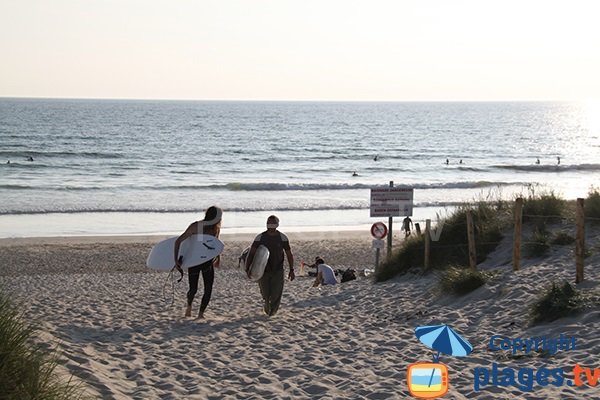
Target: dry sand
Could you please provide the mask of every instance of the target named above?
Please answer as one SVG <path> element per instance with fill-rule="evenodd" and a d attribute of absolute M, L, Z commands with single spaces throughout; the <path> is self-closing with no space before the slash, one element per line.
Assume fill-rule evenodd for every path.
<path fill-rule="evenodd" d="M 415 326 L 447 323 L 464 336 L 475 348 L 472 354 L 463 358 L 442 355 L 441 359 L 450 369 L 450 389 L 445 398 L 516 399 L 600 399 L 600 386 L 570 387 L 565 382 L 574 374 L 566 372 L 563 386 L 535 384 L 529 394 L 516 387 L 483 386 L 479 392 L 474 391 L 475 368 L 491 369 L 494 362 L 502 368 L 570 369 L 575 365 L 600 368 L 600 309 L 597 305 L 582 313 L 547 324 L 528 326 L 527 307 L 550 280 L 575 280 L 573 249 L 560 246 L 544 259 L 524 261 L 522 270 L 513 274 L 510 263 L 510 239 L 480 267 L 499 271 L 494 280 L 468 295 L 459 297 L 435 293 L 436 276 L 410 274 L 379 285 L 364 277 L 333 287 L 311 288 L 312 278 L 302 277 L 286 283 L 281 309 L 273 319 L 262 315 L 258 286 L 244 277 L 237 268 L 237 256 L 249 243 L 251 236 L 223 237 L 226 246 L 221 267 L 216 273 L 213 296 L 204 321 L 182 318 L 187 287 L 186 279 L 171 289 L 168 273 L 149 271 L 143 263 L 156 237 L 40 239 L 0 240 L 0 287 L 23 306 L 27 316 L 41 326 L 40 340 L 60 349 L 66 370 L 85 383 L 88 395 L 108 399 L 286 399 L 322 398 L 333 399 L 395 399 L 410 398 L 406 382 L 407 365 L 419 361 L 431 361 L 432 351 L 418 341 L 414 333 Z M 371 269 L 374 257 L 368 234 L 348 232 L 341 236 L 328 233 L 290 235 L 296 259 L 311 260 L 319 254 L 335 268 Z M 493 334 L 522 339 L 542 335 L 554 338 L 562 334 L 576 337 L 577 349 L 550 354 L 536 353 L 511 357 L 508 351 L 490 351 L 487 346 Z M 587 240 L 593 254 L 586 259 L 586 281 L 578 287 L 598 298 L 600 285 L 598 235 Z M 196 314 L 199 296 L 193 305 Z"/>

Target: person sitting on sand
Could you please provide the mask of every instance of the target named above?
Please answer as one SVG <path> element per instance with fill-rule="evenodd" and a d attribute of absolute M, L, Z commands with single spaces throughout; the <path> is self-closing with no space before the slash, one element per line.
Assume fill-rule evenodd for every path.
<path fill-rule="evenodd" d="M 290 270 L 287 278 L 291 281 L 295 280 L 294 265 L 294 260 L 289 241 L 286 235 L 277 230 L 279 223 L 278 216 L 272 215 L 267 218 L 267 230 L 256 236 L 248 254 L 247 259 L 246 266 L 251 266 L 257 249 L 260 245 L 264 245 L 269 251 L 269 256 L 264 274 L 258 281 L 261 295 L 264 301 L 263 312 L 269 316 L 274 316 L 279 309 L 282 297 L 284 285 L 284 254 L 286 254 Z M 246 272 L 250 277 L 250 271 L 246 268 Z"/>
<path fill-rule="evenodd" d="M 211 298 L 214 279 L 214 267 L 219 267 L 220 263 L 220 255 L 199 265 L 188 268 L 189 289 L 187 293 L 187 306 L 185 312 L 185 317 L 191 317 L 192 307 L 193 301 L 198 289 L 198 284 L 200 273 L 202 273 L 204 287 L 204 291 L 197 319 L 203 319 L 205 311 Z M 222 218 L 222 209 L 215 206 L 211 206 L 206 210 L 204 219 L 199 221 L 194 222 L 187 228 L 185 232 L 176 239 L 174 248 L 175 268 L 182 273 L 181 261 L 178 257 L 180 246 L 183 241 L 193 235 L 204 234 L 211 235 L 218 238 L 219 236 Z"/>
<path fill-rule="evenodd" d="M 317 287 L 321 285 L 333 285 L 337 284 L 337 280 L 335 276 L 335 273 L 331 267 L 325 263 L 323 259 L 319 257 L 316 258 L 317 275 L 313 287 Z"/>

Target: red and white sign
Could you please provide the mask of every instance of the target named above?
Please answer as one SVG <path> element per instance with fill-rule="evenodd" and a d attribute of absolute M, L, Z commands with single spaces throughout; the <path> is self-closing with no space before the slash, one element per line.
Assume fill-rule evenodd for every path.
<path fill-rule="evenodd" d="M 371 232 L 372 236 L 376 239 L 382 239 L 386 237 L 388 232 L 388 229 L 386 225 L 382 222 L 377 222 L 373 224 L 371 228 Z"/>

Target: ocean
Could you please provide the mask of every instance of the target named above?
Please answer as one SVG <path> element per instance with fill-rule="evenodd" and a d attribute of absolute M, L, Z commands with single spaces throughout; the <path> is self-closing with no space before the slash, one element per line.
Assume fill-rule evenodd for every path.
<path fill-rule="evenodd" d="M 394 185 L 414 188 L 414 221 L 424 220 L 465 201 L 486 198 L 509 197 L 532 190 L 552 190 L 568 199 L 586 196 L 590 186 L 600 182 L 600 109 L 589 104 L 532 102 L 246 102 L 25 99 L 0 98 L 0 237 L 169 234 L 182 231 L 190 222 L 202 218 L 204 209 L 215 203 L 224 209 L 223 232 L 257 232 L 263 228 L 268 214 L 281 216 L 281 230 L 343 229 L 365 229 L 378 219 L 369 217 L 370 187 Z"/>

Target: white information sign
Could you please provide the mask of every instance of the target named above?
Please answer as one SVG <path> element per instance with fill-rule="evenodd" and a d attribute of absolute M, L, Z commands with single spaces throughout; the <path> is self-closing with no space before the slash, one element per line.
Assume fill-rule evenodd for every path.
<path fill-rule="evenodd" d="M 371 188 L 370 207 L 370 217 L 412 216 L 413 210 L 414 188 L 396 187 L 378 187 L 376 188 Z"/>
<path fill-rule="evenodd" d="M 375 239 L 373 240 L 372 241 L 372 248 L 377 249 L 381 249 L 385 248 L 386 241 L 379 239 Z"/>

